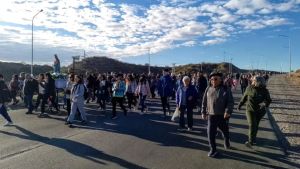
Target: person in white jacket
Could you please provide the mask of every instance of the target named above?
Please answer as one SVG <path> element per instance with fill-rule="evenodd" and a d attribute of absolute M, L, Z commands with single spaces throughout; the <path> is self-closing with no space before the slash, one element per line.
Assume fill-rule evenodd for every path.
<path fill-rule="evenodd" d="M 139 96 L 139 102 L 141 107 L 141 111 L 143 114 L 145 107 L 146 109 L 145 101 L 147 97 L 151 95 L 149 84 L 145 76 L 142 76 L 139 80 L 139 82 L 135 92 L 136 95 Z"/>
<path fill-rule="evenodd" d="M 81 77 L 77 75 L 75 77 L 75 84 L 72 89 L 71 92 L 71 96 L 70 98 L 72 103 L 71 106 L 71 113 L 68 118 L 66 124 L 69 124 L 71 128 L 72 127 L 72 123 L 75 117 L 77 110 L 78 109 L 81 115 L 83 125 L 84 124 L 86 124 L 86 117 L 84 107 L 84 96 L 85 86 L 84 86 L 82 77 Z"/>

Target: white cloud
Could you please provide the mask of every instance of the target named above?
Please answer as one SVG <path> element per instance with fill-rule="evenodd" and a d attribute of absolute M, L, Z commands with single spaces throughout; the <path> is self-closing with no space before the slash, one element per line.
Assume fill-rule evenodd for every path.
<path fill-rule="evenodd" d="M 34 21 L 35 29 L 34 33 L 35 41 L 35 45 L 47 48 L 53 48 L 81 50 L 84 49 L 90 53 L 118 57 L 136 56 L 146 54 L 150 47 L 152 53 L 183 46 L 192 46 L 198 44 L 211 45 L 225 42 L 231 36 L 237 32 L 242 32 L 269 27 L 287 24 L 290 23 L 289 19 L 280 16 L 280 12 L 285 12 L 292 9 L 296 9 L 298 4 L 300 4 L 300 0 L 291 0 L 280 3 L 270 2 L 266 0 L 248 0 L 210 1 L 205 2 L 197 0 L 162 0 L 160 4 L 151 4 L 151 8 L 137 5 L 123 3 L 119 4 L 109 3 L 104 0 L 92 0 L 93 7 L 90 7 L 89 1 L 85 0 L 57 0 L 39 1 L 17 0 L 1 1 L 0 12 L 0 26 L 1 46 L 5 43 L 16 43 L 27 45 L 31 44 L 31 20 L 33 15 L 41 9 L 45 10 L 37 16 Z M 198 40 L 204 38 L 211 38 L 205 41 Z"/>
<path fill-rule="evenodd" d="M 201 43 L 205 46 L 219 44 L 224 42 L 227 40 L 220 38 L 216 38 L 218 39 L 213 39 L 204 41 Z"/>

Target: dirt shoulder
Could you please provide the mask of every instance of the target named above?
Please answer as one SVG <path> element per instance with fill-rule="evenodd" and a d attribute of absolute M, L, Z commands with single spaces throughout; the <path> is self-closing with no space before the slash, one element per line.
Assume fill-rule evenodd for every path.
<path fill-rule="evenodd" d="M 281 143 L 285 149 L 290 158 L 300 164 L 300 85 L 291 82 L 289 78 L 283 75 L 279 76 L 275 76 L 271 77 L 268 86 L 269 92 L 270 90 L 271 97 L 273 101 L 270 107 L 271 114 L 270 115 L 272 121 L 273 119 L 273 127 L 277 130 L 278 137 Z"/>

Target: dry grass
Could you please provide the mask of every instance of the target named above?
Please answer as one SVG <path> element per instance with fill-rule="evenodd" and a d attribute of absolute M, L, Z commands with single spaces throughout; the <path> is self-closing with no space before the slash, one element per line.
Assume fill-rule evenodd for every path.
<path fill-rule="evenodd" d="M 290 78 L 289 78 L 291 82 L 295 85 L 300 85 L 300 69 L 298 70 L 294 73 L 292 73 Z"/>

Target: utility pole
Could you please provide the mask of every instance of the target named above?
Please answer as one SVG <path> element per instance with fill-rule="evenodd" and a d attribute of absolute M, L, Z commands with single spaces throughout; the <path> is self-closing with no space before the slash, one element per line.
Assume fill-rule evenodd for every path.
<path fill-rule="evenodd" d="M 34 57 L 33 50 L 33 37 L 34 39 L 33 34 L 34 28 L 33 30 L 34 26 L 34 20 L 37 15 L 42 12 L 43 12 L 43 9 L 42 9 L 32 17 L 32 40 L 31 44 L 32 42 L 31 46 L 32 44 L 31 49 L 31 55 L 32 53 L 31 62 L 31 76 L 33 76 L 33 55 Z"/>

